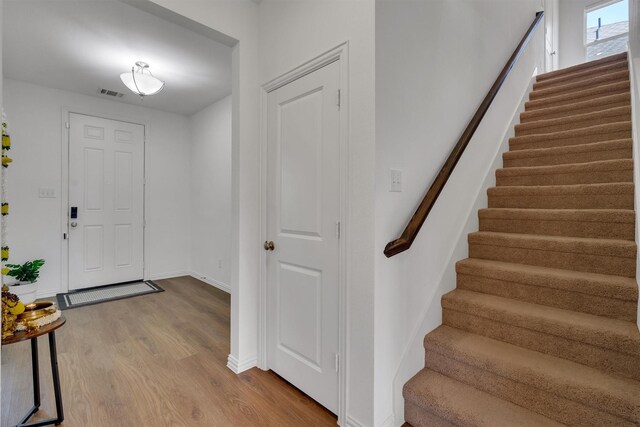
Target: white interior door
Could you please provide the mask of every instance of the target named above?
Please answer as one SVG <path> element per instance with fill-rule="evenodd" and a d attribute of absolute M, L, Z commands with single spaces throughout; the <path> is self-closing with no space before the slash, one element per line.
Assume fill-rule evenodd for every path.
<path fill-rule="evenodd" d="M 558 56 L 557 52 L 558 48 L 557 38 L 558 28 L 558 16 L 557 12 L 559 7 L 558 0 L 544 0 L 545 48 L 545 72 L 549 72 L 558 69 Z"/>
<path fill-rule="evenodd" d="M 69 286 L 71 290 L 143 279 L 144 136 L 144 127 L 140 125 L 73 113 L 70 115 L 69 146 Z M 72 207 L 77 208 L 77 218 L 73 218 Z"/>
<path fill-rule="evenodd" d="M 269 367 L 331 411 L 336 412 L 338 405 L 338 330 L 339 278 L 340 156 L 340 118 L 338 100 L 340 73 L 339 62 L 335 62 L 269 93 L 267 97 L 267 147 L 268 152 L 267 215 L 267 237 L 274 242 L 274 249 L 267 254 L 267 362 Z"/>

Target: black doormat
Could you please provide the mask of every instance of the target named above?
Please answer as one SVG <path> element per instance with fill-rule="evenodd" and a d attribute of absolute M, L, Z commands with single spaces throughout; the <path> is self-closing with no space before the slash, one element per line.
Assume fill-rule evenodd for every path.
<path fill-rule="evenodd" d="M 63 310 L 117 300 L 164 291 L 162 288 L 152 281 L 139 281 L 110 285 L 58 294 L 56 296 L 58 307 Z"/>

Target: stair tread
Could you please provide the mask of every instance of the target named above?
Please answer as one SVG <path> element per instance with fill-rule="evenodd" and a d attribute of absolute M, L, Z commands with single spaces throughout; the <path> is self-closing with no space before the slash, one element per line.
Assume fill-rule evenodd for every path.
<path fill-rule="evenodd" d="M 595 96 L 605 96 L 617 93 L 630 91 L 630 81 L 628 80 L 604 84 L 582 90 L 535 99 L 525 102 L 525 112 L 535 109 L 546 108 L 545 106 L 556 106 L 560 103 L 565 106 L 567 101 L 584 99 L 588 99 Z"/>
<path fill-rule="evenodd" d="M 569 67 L 541 74 L 536 77 L 537 81 L 542 81 L 550 79 L 561 75 L 565 75 L 580 70 L 584 70 L 599 67 L 607 63 L 626 61 L 628 60 L 628 55 L 626 51 L 622 53 L 595 60 L 579 64 Z"/>
<path fill-rule="evenodd" d="M 561 252 L 569 252 L 579 254 L 593 254 L 629 258 L 635 258 L 636 254 L 636 245 L 634 241 L 615 239 L 585 238 L 579 237 L 553 236 L 482 231 L 469 233 L 468 238 L 469 243 L 491 244 L 501 246 L 542 250 L 551 250 Z"/>
<path fill-rule="evenodd" d="M 507 196 L 530 195 L 553 196 L 553 195 L 562 196 L 570 194 L 581 195 L 594 195 L 603 194 L 612 195 L 614 194 L 625 195 L 629 194 L 633 195 L 634 187 L 634 183 L 597 183 L 593 184 L 554 185 L 550 186 L 506 186 L 492 187 L 487 190 L 488 194 L 492 196 Z"/>
<path fill-rule="evenodd" d="M 457 424 L 493 427 L 510 427 L 516 425 L 522 427 L 532 427 L 545 426 L 554 427 L 563 425 L 548 418 L 507 401 L 491 395 L 482 391 L 429 369 L 423 369 L 406 384 L 403 393 L 406 399 L 444 419 Z"/>
<path fill-rule="evenodd" d="M 616 70 L 601 74 L 590 76 L 583 78 L 570 81 L 563 84 L 546 88 L 542 88 L 534 89 L 530 94 L 530 100 L 537 99 L 549 96 L 554 96 L 558 94 L 579 90 L 584 87 L 594 88 L 601 85 L 621 81 L 629 80 L 629 72 L 627 68 L 622 70 Z"/>
<path fill-rule="evenodd" d="M 568 138 L 572 138 L 584 136 L 590 136 L 596 134 L 606 134 L 612 132 L 631 131 L 631 121 L 625 121 L 621 122 L 602 124 L 578 129 L 574 129 L 543 134 L 516 136 L 509 139 L 510 144 L 513 145 L 544 141 L 559 140 Z"/>
<path fill-rule="evenodd" d="M 510 219 L 515 217 L 525 219 L 540 219 L 545 220 L 552 219 L 558 221 L 602 222 L 625 223 L 635 224 L 635 211 L 623 209 L 530 209 L 508 208 L 484 208 L 479 210 L 479 216 L 485 218 L 506 219 Z"/>
<path fill-rule="evenodd" d="M 550 156 L 556 156 L 564 154 L 568 154 L 603 151 L 610 151 L 616 149 L 630 148 L 632 144 L 632 139 L 617 139 L 619 140 L 604 141 L 591 143 L 566 146 L 543 148 L 538 148 L 510 151 L 503 153 L 503 158 L 510 158 L 508 159 L 519 158 L 541 157 Z"/>
<path fill-rule="evenodd" d="M 598 172 L 628 170 L 633 170 L 633 159 L 614 159 L 612 160 L 600 160 L 591 162 L 567 164 L 542 166 L 529 166 L 501 168 L 496 170 L 496 176 L 520 176 L 543 175 Z"/>
<path fill-rule="evenodd" d="M 545 79 L 541 81 L 536 81 L 533 86 L 533 90 L 543 87 L 560 84 L 567 81 L 583 78 L 593 74 L 597 74 L 609 72 L 610 70 L 621 69 L 628 69 L 628 61 L 625 57 L 625 59 L 602 64 L 571 73 Z"/>
<path fill-rule="evenodd" d="M 609 374 L 603 371 L 567 360 L 443 325 L 426 335 L 424 342 L 427 351 L 433 351 L 458 361 L 553 394 L 569 399 L 636 422 L 640 421 L 640 382 L 630 379 Z"/>
<path fill-rule="evenodd" d="M 519 131 L 537 129 L 543 129 L 552 126 L 567 125 L 572 123 L 589 122 L 593 120 L 602 119 L 624 115 L 628 115 L 631 120 L 631 106 L 619 106 L 605 109 L 598 111 L 573 115 L 550 119 L 534 120 L 515 125 L 516 132 Z"/>
<path fill-rule="evenodd" d="M 442 301 L 443 308 L 465 312 L 480 317 L 494 320 L 516 326 L 572 340 L 581 342 L 635 356 L 640 356 L 640 333 L 635 323 L 574 311 L 527 302 L 498 296 L 460 289 L 456 289 L 443 296 Z"/>
<path fill-rule="evenodd" d="M 500 261 L 469 258 L 457 262 L 456 267 L 457 273 L 480 276 L 492 279 L 513 281 L 525 284 L 552 288 L 629 301 L 638 302 L 638 286 L 635 279 L 626 277 L 587 272 L 567 270 L 547 267 L 511 263 Z"/>
<path fill-rule="evenodd" d="M 529 121 L 541 116 L 553 116 L 559 114 L 578 111 L 589 108 L 600 107 L 606 109 L 608 105 L 623 104 L 629 107 L 631 98 L 629 93 L 616 93 L 618 94 L 604 95 L 596 99 L 591 99 L 574 102 L 576 103 L 557 106 L 552 106 L 529 111 L 522 112 L 520 116 L 521 120 L 525 120 Z"/>

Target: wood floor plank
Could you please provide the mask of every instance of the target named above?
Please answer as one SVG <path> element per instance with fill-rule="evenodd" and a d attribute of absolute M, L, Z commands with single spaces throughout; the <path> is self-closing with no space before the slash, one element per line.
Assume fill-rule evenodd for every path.
<path fill-rule="evenodd" d="M 247 426 L 336 426 L 335 416 L 274 373 L 253 368 L 237 376 L 226 367 L 230 338 L 230 296 L 189 276 L 158 281 L 166 292 L 152 294 L 64 311 L 68 323 L 56 333 L 65 415 L 63 426 L 73 427 L 154 426 L 188 427 Z M 2 427 L 13 425 L 30 407 L 32 398 L 29 342 L 2 347 Z M 43 402 L 42 409 L 32 420 L 38 420 L 53 416 L 54 409 L 47 341 L 41 338 L 39 345 Z"/>

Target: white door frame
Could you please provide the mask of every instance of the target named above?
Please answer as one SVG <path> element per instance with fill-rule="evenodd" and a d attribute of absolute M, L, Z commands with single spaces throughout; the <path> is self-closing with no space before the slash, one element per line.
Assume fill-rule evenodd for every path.
<path fill-rule="evenodd" d="M 147 158 L 147 137 L 150 128 L 148 120 L 139 117 L 121 116 L 116 114 L 94 111 L 85 108 L 63 107 L 61 126 L 62 132 L 61 145 L 61 189 L 60 193 L 61 205 L 61 221 L 60 228 L 61 250 L 61 292 L 69 292 L 69 223 L 68 219 L 69 197 L 69 162 L 70 132 L 68 126 L 70 122 L 70 113 L 136 124 L 144 127 L 143 162 L 144 174 L 143 197 L 143 280 L 149 280 L 149 251 L 147 246 L 149 243 L 148 228 L 146 228 L 148 199 L 149 192 L 147 190 L 148 177 Z M 63 238 L 66 232 L 67 239 Z"/>
<path fill-rule="evenodd" d="M 349 43 L 345 42 L 261 86 L 260 139 L 260 175 L 261 179 L 260 194 L 260 243 L 267 240 L 267 99 L 268 93 L 338 60 L 340 64 L 340 193 L 340 214 L 341 234 L 339 244 L 339 286 L 338 353 L 340 362 L 338 376 L 338 422 L 343 425 L 346 419 L 347 355 L 347 298 L 348 264 L 347 260 L 348 234 L 348 225 L 347 221 L 349 209 L 348 191 L 349 187 L 348 161 L 349 109 L 348 71 L 349 67 L 348 57 Z M 266 251 L 261 250 L 259 278 L 259 289 L 258 367 L 267 371 L 267 260 Z"/>

